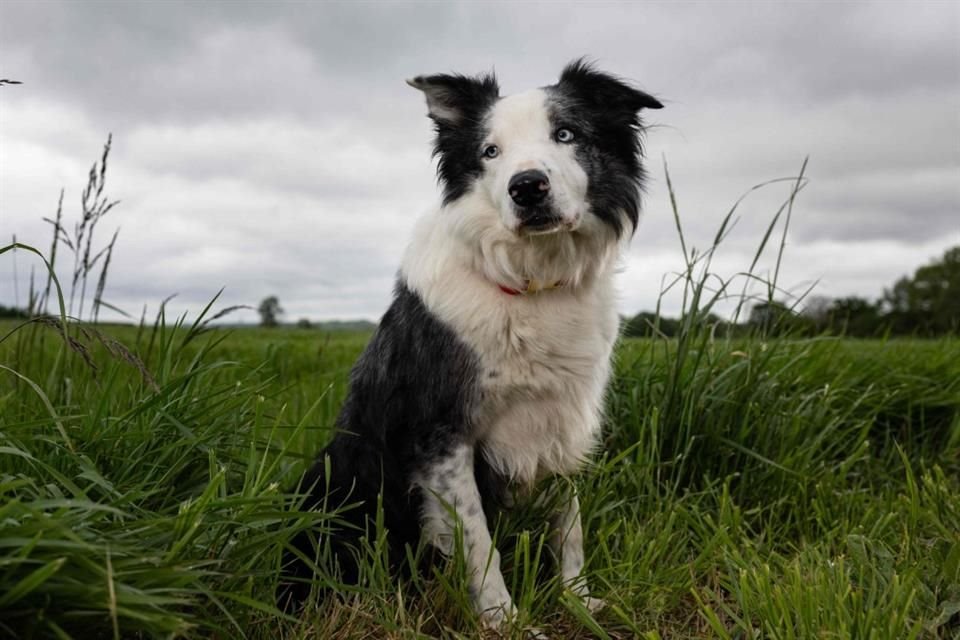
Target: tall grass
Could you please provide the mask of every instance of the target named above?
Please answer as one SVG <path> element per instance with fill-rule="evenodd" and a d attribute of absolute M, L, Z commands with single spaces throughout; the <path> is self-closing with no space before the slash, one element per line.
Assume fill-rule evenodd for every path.
<path fill-rule="evenodd" d="M 560 638 L 949 638 L 960 630 L 960 347 L 956 341 L 863 341 L 764 335 L 733 337 L 715 330 L 712 313 L 720 302 L 749 298 L 751 281 L 771 300 L 777 283 L 762 281 L 754 271 L 768 252 L 779 265 L 794 201 L 804 182 L 802 169 L 762 238 L 752 264 L 726 281 L 712 274 L 711 261 L 734 225 L 737 207 L 732 207 L 706 251 L 689 248 L 668 175 L 684 266 L 672 286 L 684 288 L 684 321 L 679 337 L 623 342 L 617 353 L 602 454 L 575 482 L 580 493 L 587 537 L 587 581 L 609 606 L 591 615 L 548 569 L 544 506 L 528 505 L 493 522 L 511 592 L 524 613 L 512 636 L 532 625 Z M 293 535 L 310 527 L 321 535 L 338 514 L 297 511 L 298 497 L 284 493 L 329 435 L 352 364 L 366 336 L 323 336 L 298 330 L 224 332 L 211 325 L 213 301 L 195 320 L 168 319 L 162 306 L 155 321 L 134 327 L 93 328 L 71 320 L 56 276 L 50 276 L 61 317 L 0 332 L 0 634 L 12 637 L 162 637 L 355 638 L 474 637 L 480 633 L 467 601 L 463 557 L 456 556 L 426 574 L 399 581 L 385 570 L 382 531 L 367 541 L 362 586 L 346 588 L 324 573 L 317 579 L 347 594 L 291 618 L 273 607 L 279 560 Z"/>
<path fill-rule="evenodd" d="M 95 323 L 103 306 L 129 318 L 126 313 L 103 300 L 109 267 L 119 230 L 115 230 L 109 242 L 98 249 L 94 241 L 98 225 L 108 213 L 118 205 L 120 201 L 110 199 L 105 192 L 108 160 L 112 145 L 112 133 L 107 139 L 100 157 L 89 170 L 87 183 L 81 192 L 79 217 L 70 233 L 64 221 L 63 208 L 65 190 L 61 189 L 54 218 L 43 217 L 44 221 L 51 225 L 51 242 L 49 251 L 46 257 L 46 283 L 41 292 L 35 285 L 32 276 L 26 310 L 29 315 L 48 314 L 58 262 L 62 257 L 60 248 L 61 244 L 72 253 L 72 264 L 70 268 L 70 286 L 66 311 L 71 316 L 82 318 L 85 310 L 88 283 L 99 263 L 100 270 L 97 276 L 88 318 Z M 8 248 L 17 249 L 16 237 Z"/>

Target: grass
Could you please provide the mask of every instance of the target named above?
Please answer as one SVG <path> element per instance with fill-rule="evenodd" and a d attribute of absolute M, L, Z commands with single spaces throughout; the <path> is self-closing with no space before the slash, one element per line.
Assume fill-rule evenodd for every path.
<path fill-rule="evenodd" d="M 611 605 L 594 618 L 561 591 L 550 573 L 538 570 L 545 534 L 540 514 L 519 511 L 500 523 L 498 533 L 512 590 L 534 624 L 561 637 L 947 638 L 957 633 L 960 579 L 960 342 L 944 341 L 721 340 L 702 338 L 679 364 L 676 341 L 626 341 L 619 349 L 603 453 L 576 482 L 581 492 L 587 537 L 589 582 Z M 328 603 L 296 621 L 274 611 L 272 597 L 282 545 L 299 529 L 326 523 L 329 513 L 311 516 L 292 511 L 285 490 L 326 438 L 344 392 L 348 368 L 364 343 L 365 335 L 326 335 L 300 330 L 197 332 L 178 322 L 172 327 L 108 329 L 141 356 L 156 382 L 155 388 L 134 365 L 92 342 L 88 348 L 95 370 L 71 353 L 55 330 L 36 324 L 1 343 L 0 418 L 0 632 L 13 637 L 102 636 L 253 637 L 315 638 L 469 636 L 477 631 L 463 594 L 463 568 L 456 558 L 432 577 L 399 585 L 380 567 L 374 550 L 366 585 L 345 603 Z"/>
<path fill-rule="evenodd" d="M 864 341 L 829 337 L 723 337 L 710 325 L 711 309 L 733 286 L 710 275 L 712 255 L 732 226 L 733 208 L 706 252 L 688 249 L 676 214 L 686 267 L 673 286 L 683 287 L 686 313 L 677 339 L 623 340 L 617 351 L 601 453 L 574 482 L 580 493 L 586 537 L 588 583 L 609 605 L 593 616 L 545 570 L 545 515 L 528 506 L 494 522 L 508 584 L 524 616 L 508 634 L 520 638 L 533 625 L 558 638 L 870 638 L 954 638 L 960 635 L 960 343 L 957 339 Z M 476 637 L 480 632 L 466 598 L 464 559 L 457 555 L 428 575 L 399 582 L 385 570 L 380 536 L 367 541 L 363 584 L 340 586 L 327 574 L 317 578 L 345 594 L 291 618 L 273 608 L 280 556 L 293 535 L 308 528 L 321 533 L 339 514 L 299 512 L 296 497 L 285 493 L 327 438 L 346 389 L 348 371 L 369 335 L 289 329 L 227 331 L 211 327 L 212 307 L 192 321 L 164 318 L 137 326 L 87 325 L 70 320 L 56 279 L 60 316 L 23 325 L 0 323 L 0 637 L 367 638 Z M 742 279 L 749 282 L 778 221 L 789 222 L 802 171 Z M 34 306 L 46 309 L 50 286 Z M 783 223 L 778 264 L 787 235 Z"/>

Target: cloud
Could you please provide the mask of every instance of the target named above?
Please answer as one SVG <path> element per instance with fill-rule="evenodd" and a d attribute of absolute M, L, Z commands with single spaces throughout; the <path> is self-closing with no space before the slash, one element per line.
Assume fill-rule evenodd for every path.
<path fill-rule="evenodd" d="M 123 202 L 103 223 L 103 237 L 121 228 L 107 298 L 131 312 L 180 291 L 170 310 L 196 310 L 225 285 L 225 304 L 252 303 L 276 293 L 292 317 L 378 317 L 389 300 L 392 280 L 414 218 L 438 198 L 430 156 L 430 126 L 420 97 L 402 81 L 420 72 L 496 70 L 506 93 L 553 82 L 564 62 L 584 54 L 664 99 L 666 109 L 649 115 L 648 162 L 651 177 L 642 224 L 625 260 L 623 312 L 655 306 L 662 276 L 682 266 L 664 176 L 663 157 L 668 160 L 689 245 L 705 249 L 730 206 L 753 184 L 796 174 L 806 156 L 809 181 L 794 209 L 783 281 L 790 286 L 819 281 L 821 294 L 876 296 L 894 280 L 956 243 L 960 213 L 960 70 L 960 7 L 946 3 L 817 5 L 592 5 L 444 3 L 359 5 L 140 3 L 6 2 L 0 5 L 0 75 L 25 82 L 0 91 L 0 233 L 46 247 L 58 190 L 65 186 L 67 214 L 73 216 L 88 171 L 109 131 L 115 135 L 107 191 Z M 715 263 L 726 274 L 745 268 L 790 185 L 776 183 L 750 195 L 737 210 L 738 223 Z M 0 277 L 0 301 L 12 300 L 12 281 Z M 668 295 L 664 310 L 677 313 L 680 301 Z M 19 255 L 19 273 L 27 274 L 27 257 Z"/>

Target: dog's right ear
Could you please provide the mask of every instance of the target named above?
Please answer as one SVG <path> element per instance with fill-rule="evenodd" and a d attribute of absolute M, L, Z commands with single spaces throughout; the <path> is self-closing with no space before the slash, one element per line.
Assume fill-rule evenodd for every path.
<path fill-rule="evenodd" d="M 599 71 L 585 57 L 572 62 L 565 67 L 561 74 L 559 85 L 577 97 L 585 104 L 593 107 L 600 112 L 600 117 L 618 120 L 624 119 L 634 121 L 638 112 L 643 109 L 660 109 L 664 106 L 657 98 L 635 88 L 616 77 Z"/>
<path fill-rule="evenodd" d="M 407 81 L 409 85 L 423 92 L 426 98 L 428 114 L 436 123 L 455 126 L 474 114 L 484 110 L 499 98 L 499 89 L 495 76 L 491 74 L 474 77 L 459 75 L 437 74 L 439 75 L 419 76 Z"/>

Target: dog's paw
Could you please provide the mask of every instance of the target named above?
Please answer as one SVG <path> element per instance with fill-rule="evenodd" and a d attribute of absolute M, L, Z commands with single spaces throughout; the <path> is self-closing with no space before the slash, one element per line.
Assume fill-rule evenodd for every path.
<path fill-rule="evenodd" d="M 520 631 L 519 623 L 519 612 L 511 602 L 506 602 L 483 611 L 480 615 L 481 624 L 484 629 L 495 634 L 497 638 L 514 637 L 514 632 L 521 631 L 521 636 L 526 640 L 550 640 L 551 636 L 537 627 L 523 627 Z"/>
<path fill-rule="evenodd" d="M 599 611 L 606 607 L 607 603 L 603 599 L 590 596 L 586 585 L 581 582 L 570 587 L 567 593 L 578 599 L 591 614 Z"/>
<path fill-rule="evenodd" d="M 601 598 L 597 598 L 589 596 L 584 596 L 581 598 L 584 605 L 590 613 L 595 613 L 601 610 L 607 606 L 606 601 Z"/>
<path fill-rule="evenodd" d="M 492 606 L 488 606 L 480 612 L 480 621 L 482 626 L 487 629 L 498 631 L 503 630 L 506 625 L 511 621 L 516 619 L 517 611 L 510 600 Z"/>

